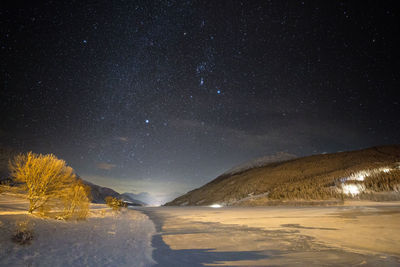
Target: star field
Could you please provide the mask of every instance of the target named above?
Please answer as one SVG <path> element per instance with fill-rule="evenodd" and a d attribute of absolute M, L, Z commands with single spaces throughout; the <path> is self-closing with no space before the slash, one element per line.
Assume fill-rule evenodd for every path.
<path fill-rule="evenodd" d="M 83 1 L 63 3 L 45 1 L 18 6 L 4 3 L 0 11 L 0 44 L 1 106 L 2 116 L 0 131 L 1 144 L 42 153 L 54 153 L 65 160 L 84 178 L 123 192 L 149 192 L 165 200 L 209 181 L 234 165 L 253 158 L 285 151 L 299 156 L 325 152 L 332 152 L 400 142 L 400 107 L 397 93 L 399 86 L 399 14 L 394 1 L 363 3 L 339 1 L 317 3 L 306 1 L 99 1 L 94 4 Z"/>

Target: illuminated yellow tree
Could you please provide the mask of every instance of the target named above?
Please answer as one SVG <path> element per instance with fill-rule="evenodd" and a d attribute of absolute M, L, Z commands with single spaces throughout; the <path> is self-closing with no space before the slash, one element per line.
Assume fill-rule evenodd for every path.
<path fill-rule="evenodd" d="M 75 212 L 79 212 L 87 215 L 89 205 L 88 190 L 84 185 L 77 181 L 73 168 L 67 166 L 65 161 L 58 158 L 52 154 L 46 155 L 30 153 L 17 155 L 12 162 L 11 160 L 9 166 L 11 171 L 11 175 L 17 182 L 21 182 L 27 191 L 27 196 L 30 205 L 28 211 L 31 213 L 38 209 L 45 210 L 49 210 L 51 206 L 48 202 L 59 203 L 63 203 L 64 217 L 69 217 Z"/>
<path fill-rule="evenodd" d="M 75 183 L 67 189 L 63 198 L 64 206 L 64 210 L 63 214 L 64 218 L 76 217 L 78 219 L 82 219 L 86 218 L 89 212 L 89 207 L 90 201 L 89 197 L 90 193 L 90 189 L 91 188 L 79 181 Z"/>

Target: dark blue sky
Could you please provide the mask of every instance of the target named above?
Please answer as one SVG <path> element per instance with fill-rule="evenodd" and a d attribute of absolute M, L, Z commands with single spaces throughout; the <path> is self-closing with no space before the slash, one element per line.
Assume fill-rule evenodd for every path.
<path fill-rule="evenodd" d="M 63 4 L 56 1 L 37 1 L 16 7 L 2 2 L 0 12 L 0 46 L 1 111 L 0 138 L 3 145 L 44 153 L 54 153 L 65 160 L 84 178 L 116 189 L 121 192 L 151 192 L 163 200 L 208 182 L 227 169 L 243 161 L 283 151 L 300 156 L 325 152 L 333 152 L 384 144 L 400 143 L 400 102 L 395 94 L 399 87 L 399 14 L 394 2 L 304 1 L 99 1 L 95 4 L 84 1 L 69 1 Z"/>

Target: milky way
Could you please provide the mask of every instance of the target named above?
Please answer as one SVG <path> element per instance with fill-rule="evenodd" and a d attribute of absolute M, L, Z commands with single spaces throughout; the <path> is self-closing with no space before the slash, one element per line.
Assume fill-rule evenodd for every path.
<path fill-rule="evenodd" d="M 205 183 L 231 167 L 246 160 L 283 151 L 300 156 L 316 153 L 339 151 L 400 142 L 400 100 L 394 95 L 399 86 L 399 12 L 393 8 L 395 2 L 363 3 L 334 1 L 313 3 L 306 1 L 101 1 L 93 5 L 82 1 L 63 3 L 49 1 L 20 7 L 6 6 L 0 10 L 1 36 L 1 118 L 0 135 L 2 145 L 44 153 L 54 153 L 65 160 L 84 178 L 116 189 L 121 192 L 149 192 L 166 199 Z"/>

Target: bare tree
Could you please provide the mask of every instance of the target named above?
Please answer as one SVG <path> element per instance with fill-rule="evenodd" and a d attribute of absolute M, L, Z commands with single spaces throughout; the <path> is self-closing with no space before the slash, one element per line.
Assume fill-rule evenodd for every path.
<path fill-rule="evenodd" d="M 63 203 L 64 217 L 70 217 L 73 213 L 78 212 L 86 217 L 89 207 L 88 189 L 81 183 L 77 180 L 74 171 L 71 167 L 67 166 L 65 161 L 57 158 L 56 156 L 51 154 L 46 155 L 31 153 L 17 155 L 12 162 L 10 160 L 9 167 L 11 171 L 11 175 L 17 182 L 21 182 L 27 191 L 27 197 L 30 203 L 28 211 L 31 213 L 38 209 L 45 210 L 49 210 L 53 203 Z"/>

